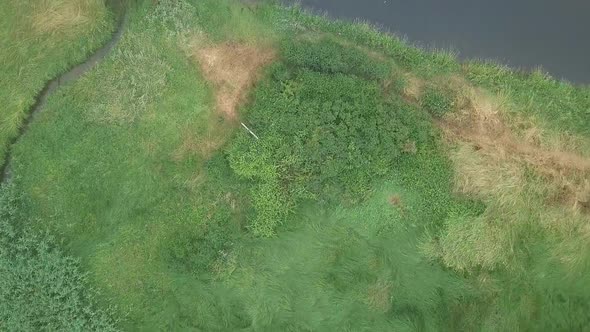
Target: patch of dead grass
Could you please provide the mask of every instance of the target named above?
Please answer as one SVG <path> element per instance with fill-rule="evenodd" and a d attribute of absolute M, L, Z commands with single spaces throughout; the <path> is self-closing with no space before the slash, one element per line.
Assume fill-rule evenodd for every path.
<path fill-rule="evenodd" d="M 485 151 L 475 149 L 471 144 L 464 142 L 459 142 L 457 147 L 451 155 L 457 176 L 455 180 L 455 187 L 459 192 L 472 195 L 482 198 L 493 197 L 510 202 L 513 195 L 520 193 L 524 185 L 524 171 L 520 165 L 516 163 L 506 162 L 505 156 L 498 154 L 489 154 Z"/>
<path fill-rule="evenodd" d="M 581 137 L 548 129 L 539 119 L 515 111 L 505 96 L 492 94 L 473 86 L 460 77 L 438 78 L 430 83 L 445 87 L 454 94 L 458 111 L 446 115 L 437 123 L 442 130 L 444 138 L 453 146 L 449 153 L 455 169 L 455 187 L 458 192 L 484 200 L 487 209 L 479 216 L 452 216 L 448 218 L 446 232 L 439 237 L 434 237 L 423 243 L 423 251 L 429 256 L 440 260 L 448 267 L 464 272 L 491 271 L 501 268 L 517 268 L 522 236 L 542 231 L 552 245 L 550 249 L 553 258 L 564 265 L 568 271 L 583 273 L 590 264 L 590 255 L 580 255 L 581 250 L 589 248 L 590 224 L 590 143 Z"/>
<path fill-rule="evenodd" d="M 385 313 L 390 310 L 391 306 L 391 297 L 392 287 L 391 283 L 383 280 L 380 280 L 369 286 L 367 294 L 367 302 L 370 307 L 379 312 Z"/>
<path fill-rule="evenodd" d="M 235 120 L 238 118 L 237 111 L 238 107 L 245 101 L 248 91 L 255 83 L 259 77 L 262 68 L 271 62 L 275 57 L 275 52 L 269 48 L 261 48 L 243 44 L 235 43 L 224 43 L 224 44 L 202 47 L 194 47 L 192 54 L 199 64 L 206 79 L 215 85 L 216 89 L 216 100 L 217 108 L 224 117 L 229 120 Z"/>
<path fill-rule="evenodd" d="M 203 125 L 198 128 L 188 126 L 181 130 L 180 144 L 171 154 L 172 161 L 179 162 L 188 159 L 194 158 L 200 162 L 207 160 L 225 144 L 238 118 L 238 109 L 246 100 L 247 94 L 259 77 L 262 67 L 271 62 L 275 56 L 274 52 L 269 48 L 260 48 L 248 45 L 235 43 L 227 43 L 216 45 L 210 45 L 202 35 L 195 35 L 185 47 L 191 58 L 198 63 L 206 79 L 214 85 L 217 112 L 210 113 L 205 115 Z M 187 185 L 192 188 L 196 188 L 203 180 L 203 174 L 198 173 L 191 179 L 187 180 Z"/>
<path fill-rule="evenodd" d="M 396 194 L 395 195 L 391 195 L 388 199 L 389 203 L 393 206 L 398 207 L 402 205 L 402 201 L 400 196 Z"/>
<path fill-rule="evenodd" d="M 414 103 L 419 101 L 421 97 L 425 87 L 425 82 L 421 79 L 415 76 L 410 74 L 406 74 L 405 77 L 406 84 L 404 89 L 402 93 L 404 98 L 408 101 Z"/>
<path fill-rule="evenodd" d="M 535 121 L 507 114 L 505 110 L 506 101 L 500 96 L 495 96 L 455 79 L 449 83 L 457 93 L 461 110 L 438 122 L 448 140 L 459 144 L 452 156 L 457 170 L 457 186 L 460 191 L 467 193 L 500 196 L 504 193 L 519 191 L 523 184 L 523 178 L 525 170 L 532 170 L 547 180 L 548 192 L 555 191 L 553 201 L 568 205 L 576 209 L 583 208 L 590 199 L 586 198 L 588 177 L 590 173 L 590 159 L 579 152 L 576 147 L 569 144 L 575 139 L 566 139 L 563 134 L 559 139 L 546 139 L 542 129 L 536 125 Z"/>
<path fill-rule="evenodd" d="M 105 11 L 104 1 L 98 0 L 43 0 L 38 2 L 34 8 L 34 12 L 31 17 L 33 29 L 38 33 L 44 33 L 65 32 L 71 29 L 75 28 L 88 26 L 97 20 L 97 15 L 102 15 Z"/>
<path fill-rule="evenodd" d="M 506 219 L 496 222 L 495 217 L 488 214 L 476 218 L 460 217 L 447 222 L 447 227 L 444 234 L 439 237 L 423 243 L 421 248 L 427 256 L 437 258 L 446 266 L 458 271 L 465 272 L 475 271 L 479 269 L 486 271 L 492 271 L 498 268 L 511 268 L 515 249 L 512 225 Z"/>

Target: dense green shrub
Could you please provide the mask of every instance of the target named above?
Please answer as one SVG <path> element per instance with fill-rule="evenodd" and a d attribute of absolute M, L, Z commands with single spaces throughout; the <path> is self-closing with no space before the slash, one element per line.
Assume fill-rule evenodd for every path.
<path fill-rule="evenodd" d="M 430 131 L 427 120 L 421 112 L 397 98 L 385 99 L 379 82 L 352 75 L 343 74 L 351 65 L 347 63 L 323 66 L 324 58 L 315 59 L 316 50 L 312 50 L 310 55 L 303 54 L 301 59 L 289 54 L 286 64 L 277 65 L 272 69 L 268 80 L 257 89 L 254 96 L 255 101 L 248 109 L 248 121 L 261 140 L 256 140 L 245 133 L 236 137 L 228 152 L 232 167 L 238 175 L 263 183 L 256 186 L 252 195 L 258 217 L 251 223 L 257 234 L 269 235 L 276 225 L 286 218 L 288 209 L 302 198 L 314 198 L 333 197 L 334 193 L 341 194 L 353 201 L 360 199 L 370 188 L 373 180 L 386 174 L 402 154 L 416 151 L 407 146 L 415 147 L 429 139 Z M 308 45 L 304 44 L 303 49 L 309 51 Z"/>
<path fill-rule="evenodd" d="M 433 116 L 440 117 L 447 113 L 452 111 L 454 106 L 454 102 L 449 93 L 444 91 L 440 89 L 429 87 L 424 93 L 421 99 L 421 106 L 426 110 L 432 114 Z"/>
<path fill-rule="evenodd" d="M 81 272 L 75 259 L 67 256 L 55 248 L 51 240 L 24 228 L 18 214 L 18 201 L 11 188 L 1 187 L 0 193 L 0 331 L 116 331 L 114 323 L 105 312 L 95 308 L 92 292 L 87 289 L 86 275 Z"/>

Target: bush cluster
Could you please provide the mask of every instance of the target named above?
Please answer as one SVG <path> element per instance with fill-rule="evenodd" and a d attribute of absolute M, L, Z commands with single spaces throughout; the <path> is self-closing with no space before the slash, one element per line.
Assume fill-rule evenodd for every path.
<path fill-rule="evenodd" d="M 236 137 L 228 152 L 232 167 L 237 174 L 260 182 L 253 189 L 253 204 L 257 211 L 257 216 L 251 225 L 256 234 L 272 235 L 275 227 L 288 216 L 288 211 L 300 200 L 306 198 L 345 197 L 353 201 L 360 199 L 370 189 L 372 181 L 386 174 L 402 154 L 416 151 L 405 147 L 419 145 L 429 137 L 427 122 L 422 113 L 398 98 L 385 98 L 380 79 L 386 71 L 385 64 L 377 62 L 358 49 L 345 47 L 335 42 L 296 41 L 284 46 L 284 61 L 271 69 L 268 80 L 256 90 L 253 103 L 247 110 L 247 120 L 260 138 L 256 140 L 245 133 Z"/>

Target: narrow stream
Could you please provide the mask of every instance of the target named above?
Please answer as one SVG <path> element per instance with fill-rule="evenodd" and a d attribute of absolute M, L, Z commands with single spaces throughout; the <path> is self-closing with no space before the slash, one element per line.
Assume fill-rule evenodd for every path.
<path fill-rule="evenodd" d="M 35 102 L 29 110 L 27 117 L 20 128 L 18 135 L 9 142 L 7 154 L 5 159 L 0 167 L 0 183 L 9 182 L 12 175 L 10 165 L 12 158 L 12 150 L 14 146 L 25 133 L 38 113 L 42 111 L 46 104 L 49 97 L 61 86 L 76 80 L 91 69 L 98 63 L 105 58 L 121 39 L 127 20 L 127 13 L 126 6 L 122 0 L 109 0 L 107 3 L 117 17 L 117 27 L 110 40 L 83 62 L 73 67 L 68 71 L 53 79 L 48 81 L 35 100 Z"/>
<path fill-rule="evenodd" d="M 282 0 L 286 4 L 300 3 L 307 8 L 326 13 L 330 16 L 352 20 L 357 19 L 368 21 L 396 34 L 407 37 L 410 42 L 422 46 L 455 50 L 461 59 L 472 58 L 491 59 L 515 68 L 528 70 L 541 67 L 555 77 L 576 83 L 590 84 L 590 0 L 492 0 L 298 0 Z"/>

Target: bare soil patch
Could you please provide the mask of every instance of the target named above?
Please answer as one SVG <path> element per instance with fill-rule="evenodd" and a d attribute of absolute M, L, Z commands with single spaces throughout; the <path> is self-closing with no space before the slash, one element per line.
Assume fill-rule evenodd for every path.
<path fill-rule="evenodd" d="M 211 46 L 197 49 L 193 51 L 193 55 L 197 60 L 206 78 L 216 86 L 216 100 L 217 108 L 226 119 L 235 121 L 238 117 L 237 112 L 238 107 L 244 102 L 248 91 L 255 83 L 259 77 L 262 68 L 271 62 L 275 57 L 274 51 L 270 49 L 265 49 L 243 44 L 233 43 L 227 43 L 223 44 Z"/>

